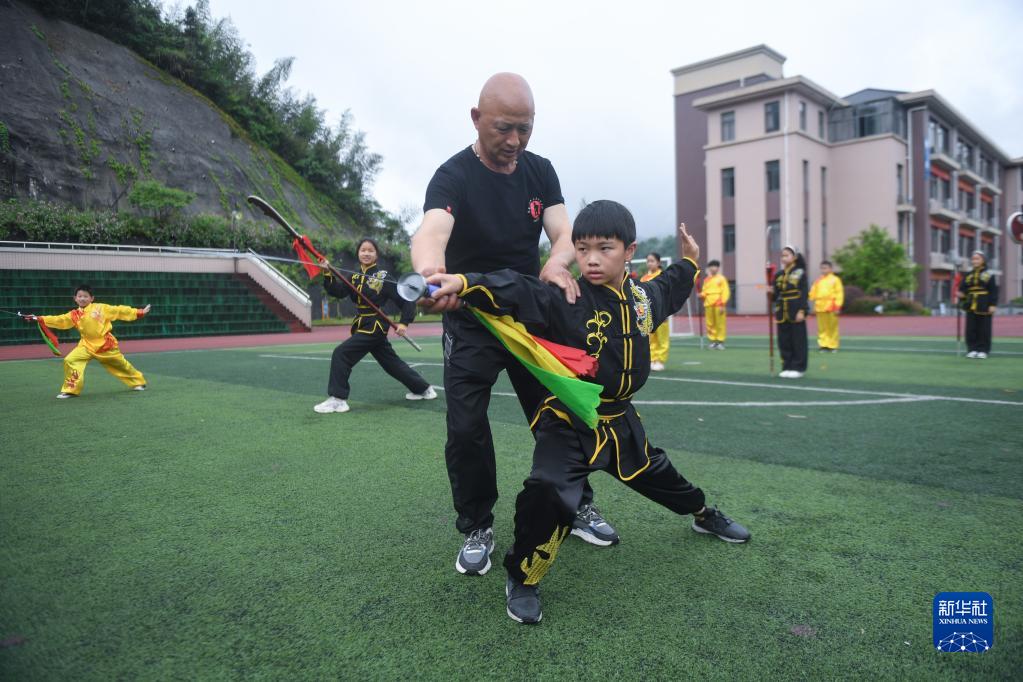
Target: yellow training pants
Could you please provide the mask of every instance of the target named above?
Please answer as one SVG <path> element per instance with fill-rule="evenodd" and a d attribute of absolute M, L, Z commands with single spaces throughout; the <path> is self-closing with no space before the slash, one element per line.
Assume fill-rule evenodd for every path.
<path fill-rule="evenodd" d="M 650 336 L 650 356 L 651 362 L 667 363 L 670 344 L 670 334 L 669 323 L 666 321 L 659 326 Z"/>
<path fill-rule="evenodd" d="M 708 340 L 713 343 L 719 342 L 722 343 L 726 340 L 726 319 L 727 315 L 726 308 L 712 305 L 707 307 L 705 310 L 707 333 Z"/>
<path fill-rule="evenodd" d="M 818 348 L 838 349 L 839 345 L 839 329 L 838 314 L 834 312 L 817 312 L 818 335 Z"/>
<path fill-rule="evenodd" d="M 64 381 L 60 392 L 76 395 L 80 395 L 84 382 L 84 375 L 86 366 L 91 359 L 96 359 L 114 376 L 130 387 L 147 384 L 143 374 L 133 367 L 116 347 L 111 350 L 93 353 L 83 346 L 79 345 L 64 358 Z"/>

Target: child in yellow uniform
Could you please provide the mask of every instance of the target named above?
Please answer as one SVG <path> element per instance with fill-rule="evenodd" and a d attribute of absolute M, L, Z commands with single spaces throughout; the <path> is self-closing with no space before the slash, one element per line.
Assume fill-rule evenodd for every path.
<path fill-rule="evenodd" d="M 649 368 L 653 371 L 661 371 L 665 369 L 670 347 L 670 324 L 666 320 L 649 336 L 651 363 Z M 661 256 L 655 252 L 646 255 L 646 272 L 641 278 L 641 282 L 647 282 L 661 275 Z"/>
<path fill-rule="evenodd" d="M 839 345 L 839 326 L 838 317 L 844 302 L 844 288 L 841 280 L 833 271 L 831 261 L 825 260 L 820 263 L 821 276 L 815 281 L 809 292 L 809 299 L 814 302 L 814 310 L 817 317 L 818 327 L 818 347 L 821 352 L 837 352 Z"/>
<path fill-rule="evenodd" d="M 707 265 L 708 275 L 704 282 L 699 295 L 703 301 L 706 319 L 708 339 L 710 343 L 709 349 L 720 350 L 725 350 L 724 343 L 726 339 L 726 305 L 730 298 L 730 287 L 728 281 L 720 272 L 720 261 L 712 260 Z"/>
<path fill-rule="evenodd" d="M 151 305 L 141 309 L 124 306 L 114 306 L 95 302 L 91 287 L 82 284 L 76 289 L 74 299 L 79 308 L 63 315 L 43 316 L 25 316 L 30 321 L 42 320 L 48 327 L 55 329 L 78 329 L 81 338 L 78 346 L 68 354 L 64 361 L 64 381 L 57 398 L 63 399 L 80 395 L 83 385 L 86 366 L 91 359 L 96 359 L 113 375 L 136 391 L 145 390 L 146 381 L 142 373 L 133 367 L 119 350 L 118 343 L 111 331 L 113 321 L 136 321 L 149 312 Z"/>

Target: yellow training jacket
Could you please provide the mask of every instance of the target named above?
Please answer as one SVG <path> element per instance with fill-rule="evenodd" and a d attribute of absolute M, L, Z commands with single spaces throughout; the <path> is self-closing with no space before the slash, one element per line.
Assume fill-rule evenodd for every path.
<path fill-rule="evenodd" d="M 715 306 L 722 307 L 730 300 L 730 289 L 728 281 L 721 273 L 707 277 L 701 288 L 701 296 L 704 300 L 704 305 L 707 307 Z"/>
<path fill-rule="evenodd" d="M 811 287 L 808 298 L 815 302 L 815 312 L 839 312 L 844 304 L 844 288 L 840 278 L 832 272 L 817 279 Z"/>
<path fill-rule="evenodd" d="M 79 344 L 94 354 L 117 348 L 118 342 L 111 332 L 113 321 L 134 321 L 143 316 L 142 310 L 126 306 L 116 306 L 93 302 L 84 308 L 80 308 L 62 315 L 39 317 L 49 328 L 65 330 L 75 328 L 79 331 L 81 338 Z"/>

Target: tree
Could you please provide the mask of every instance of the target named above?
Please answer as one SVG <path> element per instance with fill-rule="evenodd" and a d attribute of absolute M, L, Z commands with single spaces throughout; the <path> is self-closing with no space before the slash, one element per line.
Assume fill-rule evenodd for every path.
<path fill-rule="evenodd" d="M 160 222 L 166 222 L 193 201 L 194 195 L 188 192 L 168 187 L 155 180 L 145 180 L 135 184 L 129 193 L 129 202 L 142 211 L 146 211 Z"/>
<path fill-rule="evenodd" d="M 889 298 L 902 291 L 911 291 L 915 288 L 916 278 L 919 267 L 909 259 L 903 246 L 889 236 L 885 230 L 876 225 L 871 225 L 869 229 L 863 231 L 834 253 L 832 258 L 841 270 L 842 277 L 845 283 L 861 288 L 865 293 Z"/>

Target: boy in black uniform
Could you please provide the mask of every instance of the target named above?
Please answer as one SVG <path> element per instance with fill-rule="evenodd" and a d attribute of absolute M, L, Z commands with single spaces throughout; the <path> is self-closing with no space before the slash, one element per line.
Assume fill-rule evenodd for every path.
<path fill-rule="evenodd" d="M 699 248 L 681 226 L 685 258 L 666 269 L 660 277 L 642 283 L 629 278 L 627 267 L 635 249 L 635 224 L 626 207 L 611 201 L 596 201 L 582 210 L 575 221 L 572 237 L 576 247 L 576 261 L 583 275 L 578 281 L 582 293 L 574 305 L 566 302 L 558 289 L 507 269 L 489 274 L 433 275 L 428 281 L 443 286 L 435 295 L 458 294 L 465 302 L 492 314 L 512 316 L 529 330 L 552 341 L 582 349 L 599 361 L 595 382 L 602 386 L 599 423 L 592 429 L 551 394 L 543 400 L 530 423 L 536 438 L 532 471 L 516 501 L 515 541 L 503 561 L 509 575 L 506 590 L 508 615 L 519 622 L 536 623 L 542 618 L 537 587 L 568 533 L 587 478 L 592 471 L 605 470 L 636 491 L 679 514 L 694 514 L 693 529 L 732 542 L 746 542 L 750 533 L 704 502 L 704 494 L 676 471 L 662 449 L 651 446 L 630 398 L 643 386 L 650 372 L 650 333 L 684 304 L 693 287 Z"/>
<path fill-rule="evenodd" d="M 992 328 L 992 320 L 997 304 L 998 290 L 995 276 L 987 270 L 986 257 L 982 251 L 974 251 L 971 257 L 972 271 L 961 280 L 959 290 L 962 309 L 966 311 L 966 340 L 968 348 L 967 358 L 986 359 L 991 350 Z"/>
<path fill-rule="evenodd" d="M 776 275 L 772 292 L 774 303 L 774 312 L 778 333 L 778 345 L 783 364 L 782 370 L 778 376 L 785 378 L 801 378 L 807 369 L 807 334 L 805 318 L 808 312 L 808 284 L 805 261 L 802 256 L 793 246 L 785 246 L 781 253 L 782 268 Z"/>
<path fill-rule="evenodd" d="M 437 397 L 433 388 L 397 355 L 387 338 L 388 324 L 345 283 L 335 281 L 330 273 L 325 272 L 323 286 L 328 293 L 339 298 L 349 298 L 358 305 L 358 312 L 351 329 L 351 336 L 333 351 L 328 387 L 328 399 L 313 407 L 317 413 L 347 412 L 350 408 L 347 402 L 350 390 L 349 379 L 352 368 L 369 352 L 383 369 L 409 389 L 406 400 L 429 400 Z M 364 238 L 359 243 L 357 250 L 361 273 L 352 274 L 350 281 L 356 289 L 380 308 L 390 299 L 401 305 L 401 316 L 396 332 L 404 337 L 408 324 L 415 318 L 415 304 L 401 299 L 397 294 L 394 283 L 386 280 L 388 272 L 380 269 L 377 264 L 379 249 L 372 239 Z"/>

